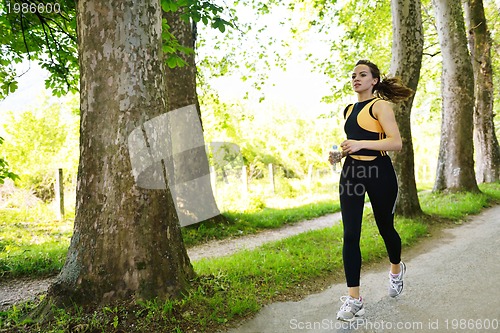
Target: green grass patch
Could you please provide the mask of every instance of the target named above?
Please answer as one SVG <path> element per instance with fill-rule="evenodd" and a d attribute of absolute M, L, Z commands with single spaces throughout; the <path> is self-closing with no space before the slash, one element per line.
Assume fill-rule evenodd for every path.
<path fill-rule="evenodd" d="M 99 322 L 100 328 L 106 331 L 123 330 L 136 332 L 127 326 L 133 320 L 135 329 L 152 327 L 171 332 L 179 331 L 183 332 L 191 328 L 201 331 L 209 331 L 218 326 L 255 313 L 264 305 L 291 295 L 295 295 L 297 289 L 302 293 L 318 278 L 332 275 L 341 276 L 343 271 L 342 260 L 342 226 L 336 225 L 325 229 L 305 232 L 279 241 L 266 244 L 258 249 L 242 251 L 230 256 L 211 259 L 204 259 L 194 263 L 198 278 L 193 282 L 191 290 L 181 299 L 161 302 L 157 300 L 139 303 L 139 307 L 132 311 L 119 307 L 114 311 L 119 315 L 117 320 L 109 313 Z M 365 214 L 361 246 L 364 262 L 368 264 L 386 256 L 386 250 L 371 213 Z M 427 225 L 419 220 L 398 219 L 396 223 L 404 244 L 410 245 L 427 232 Z M 75 325 L 93 325 L 92 328 L 97 328 L 97 323 L 91 324 L 89 317 L 77 319 L 73 316 L 72 322 L 76 321 Z M 62 326 L 55 325 L 49 328 L 45 327 L 46 332 L 56 332 Z M 142 314 L 131 319 L 130 313 L 134 312 Z M 67 320 L 59 320 L 67 325 Z"/>
<path fill-rule="evenodd" d="M 181 299 L 164 301 L 155 300 L 124 305 L 119 304 L 99 309 L 89 314 L 84 314 L 78 309 L 57 312 L 56 320 L 42 327 L 35 325 L 27 326 L 27 331 L 58 332 L 69 328 L 82 327 L 89 331 L 121 332 L 166 331 L 171 332 L 204 331 L 214 331 L 222 325 L 239 320 L 255 313 L 264 305 L 279 300 L 303 296 L 317 284 L 318 279 L 343 275 L 341 251 L 342 243 L 342 226 L 336 225 L 322 230 L 310 231 L 275 242 L 266 244 L 256 249 L 243 251 L 230 256 L 210 259 L 205 259 L 192 263 L 199 277 L 191 283 L 191 288 Z M 405 248 L 410 246 L 429 233 L 431 224 L 435 227 L 434 221 L 460 220 L 496 202 L 500 194 L 500 186 L 496 184 L 481 186 L 483 194 L 444 194 L 422 193 L 422 207 L 429 215 L 411 219 L 396 218 L 396 226 Z M 361 245 L 364 264 L 375 263 L 387 257 L 384 244 L 379 234 L 371 212 L 368 209 L 364 216 Z M 10 310 L 0 314 L 1 327 L 21 327 L 21 316 L 16 313 L 29 311 L 29 305 L 23 310 Z"/>
<path fill-rule="evenodd" d="M 253 234 L 266 229 L 273 229 L 281 227 L 287 224 L 291 224 L 313 218 L 340 211 L 340 207 L 339 203 L 332 200 L 325 200 L 288 208 L 281 208 L 281 209 L 265 207 L 243 212 L 226 212 L 222 215 L 227 219 L 227 223 L 213 222 L 204 222 L 183 228 L 182 233 L 185 245 L 190 246 L 196 245 L 214 239 L 222 239 L 232 237 L 238 237 L 246 235 Z"/>
<path fill-rule="evenodd" d="M 57 221 L 53 212 L 48 205 L 40 204 L 36 207 L 29 209 L 12 208 L 6 209 L 0 209 L 0 277 L 39 276 L 57 273 L 62 267 L 72 233 L 73 221 L 69 219 L 62 221 Z M 223 213 L 228 222 L 204 222 L 191 226 L 182 229 L 185 245 L 189 247 L 211 240 L 254 234 L 265 229 L 278 228 L 286 224 L 290 224 L 336 212 L 340 210 L 339 205 L 331 200 L 326 200 L 318 202 L 294 207 L 280 209 L 266 207 L 244 212 L 233 212 Z"/>
<path fill-rule="evenodd" d="M 23 276 L 41 276 L 57 273 L 63 265 L 72 232 L 72 220 L 57 221 L 53 212 L 47 205 L 40 203 L 30 209 L 18 208 L 0 209 L 0 277 L 9 278 Z"/>
<path fill-rule="evenodd" d="M 481 191 L 485 194 L 489 196 L 494 203 L 499 204 L 500 202 L 500 182 L 496 182 L 498 183 L 479 184 L 479 187 Z"/>
<path fill-rule="evenodd" d="M 65 262 L 69 241 L 59 242 L 52 241 L 36 245 L 31 245 L 20 248 L 7 245 L 5 249 L 0 254 L 0 276 L 12 278 L 22 276 L 30 276 L 32 277 L 50 275 L 59 272 Z"/>
<path fill-rule="evenodd" d="M 452 220 L 460 220 L 470 215 L 478 214 L 483 209 L 490 206 L 492 202 L 496 202 L 495 192 L 500 193 L 500 191 L 495 191 L 492 186 L 482 186 L 488 191 L 494 195 L 490 195 L 485 192 L 476 194 L 468 192 L 462 193 L 453 193 L 443 194 L 430 192 L 424 193 L 420 196 L 420 201 L 423 211 L 427 214 L 441 217 Z"/>

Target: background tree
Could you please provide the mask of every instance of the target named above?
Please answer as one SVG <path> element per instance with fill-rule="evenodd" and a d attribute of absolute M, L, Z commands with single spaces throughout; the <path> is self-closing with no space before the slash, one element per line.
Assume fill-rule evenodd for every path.
<path fill-rule="evenodd" d="M 404 84 L 415 91 L 417 90 L 420 74 L 424 41 L 420 0 L 409 1 L 401 0 L 391 0 L 393 27 L 393 37 L 391 67 L 390 73 L 401 78 Z M 414 95 L 410 99 L 394 106 L 396 117 L 403 141 L 403 147 L 400 152 L 396 152 L 392 155 L 396 172 L 399 182 L 398 203 L 396 207 L 396 213 L 406 216 L 417 215 L 422 213 L 417 193 L 415 178 L 415 172 L 413 142 L 411 130 L 411 111 Z"/>
<path fill-rule="evenodd" d="M 196 22 L 187 15 L 187 8 L 183 7 L 173 11 L 164 11 L 163 16 L 169 28 L 169 32 L 179 45 L 181 51 L 176 54 L 182 61 L 181 65 L 170 65 L 173 60 L 168 59 L 165 70 L 167 89 L 167 96 L 169 103 L 170 111 L 189 106 L 195 106 L 200 124 L 202 124 L 202 120 L 197 91 L 197 69 L 195 60 L 196 28 Z M 209 176 L 199 177 L 198 181 L 190 183 L 188 191 L 197 193 L 203 202 L 182 202 L 182 212 L 186 217 L 195 216 L 196 220 L 205 219 L 197 216 L 196 207 L 203 206 L 205 211 L 219 214 L 207 220 L 211 222 L 222 222 L 227 220 L 220 213 L 215 200 Z M 183 178 L 193 169 L 200 170 L 199 174 L 210 175 L 209 164 L 204 145 L 194 150 L 181 154 L 182 158 L 174 156 L 174 165 L 189 164 L 190 168 L 175 168 L 178 177 Z M 173 141 L 183 141 L 185 133 L 174 131 L 173 135 L 178 139 Z M 206 142 L 203 137 L 200 141 Z M 188 135 L 195 135 L 194 132 Z"/>
<path fill-rule="evenodd" d="M 334 80 L 331 84 L 334 97 L 324 99 L 335 103 L 344 95 L 353 94 L 347 79 L 343 81 L 337 79 L 352 69 L 352 65 L 357 59 L 364 58 L 373 59 L 382 70 L 390 66 L 390 73 L 401 77 L 404 83 L 416 91 L 419 82 L 424 40 L 424 34 L 422 23 L 420 1 L 361 1 L 349 1 L 340 9 L 334 10 L 332 16 L 317 23 L 324 25 L 323 30 L 328 31 L 327 25 L 332 30 L 332 23 L 337 21 L 342 29 L 335 30 L 346 31 L 340 37 L 336 35 L 332 43 L 332 55 L 320 65 Z M 415 179 L 413 141 L 410 127 L 411 123 L 410 115 L 414 97 L 394 109 L 404 142 L 402 152 L 392 154 L 396 171 L 399 181 L 399 201 L 396 207 L 399 214 L 406 215 L 415 215 L 421 213 L 417 192 Z M 345 60 L 339 63 L 330 59 L 337 59 L 336 52 Z"/>
<path fill-rule="evenodd" d="M 474 172 L 473 147 L 473 127 L 474 89 L 473 72 L 467 45 L 465 26 L 461 2 L 452 0 L 432 0 L 442 55 L 442 78 L 441 89 L 443 101 L 441 134 L 441 138 L 435 186 L 434 191 L 479 191 Z"/>
<path fill-rule="evenodd" d="M 352 95 L 352 88 L 348 79 L 338 79 L 348 77 L 358 59 L 369 59 L 375 62 L 383 73 L 385 68 L 389 67 L 391 59 L 392 22 L 391 13 L 391 2 L 382 0 L 349 0 L 338 9 L 332 1 L 322 1 L 313 1 L 312 7 L 316 9 L 317 16 L 310 23 L 318 35 L 324 39 L 324 43 L 330 46 L 330 53 L 325 57 L 318 57 L 314 51 L 310 53 L 309 58 L 313 63 L 318 71 L 324 72 L 332 79 L 329 83 L 332 88 L 332 95 L 324 98 L 326 102 L 332 103 Z M 345 106 L 339 106 L 337 111 L 340 115 Z"/>
<path fill-rule="evenodd" d="M 133 129 L 143 126 L 145 122 L 165 113 L 167 109 L 161 38 L 161 8 L 157 0 L 122 3 L 118 1 L 87 0 L 78 2 L 78 42 L 81 88 L 80 162 L 78 176 L 76 213 L 74 230 L 65 265 L 55 281 L 49 289 L 46 305 L 52 302 L 59 304 L 105 304 L 115 300 L 148 299 L 157 296 L 163 298 L 177 295 L 183 290 L 194 273 L 182 241 L 174 204 L 166 184 L 166 189 L 150 190 L 139 187 L 133 177 L 127 138 Z"/>
<path fill-rule="evenodd" d="M 493 106 L 494 100 L 493 71 L 492 67 L 491 52 L 492 43 L 486 19 L 482 0 L 466 0 L 463 1 L 468 32 L 468 38 L 475 83 L 474 88 L 475 99 L 474 116 L 474 140 L 476 168 L 476 178 L 478 182 L 494 182 L 500 180 L 500 149 L 495 131 Z"/>

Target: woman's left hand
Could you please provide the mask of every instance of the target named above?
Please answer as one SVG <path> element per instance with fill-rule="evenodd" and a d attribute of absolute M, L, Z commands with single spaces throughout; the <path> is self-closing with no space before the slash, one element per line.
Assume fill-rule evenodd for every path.
<path fill-rule="evenodd" d="M 353 154 L 364 148 L 363 145 L 364 144 L 360 141 L 354 140 L 345 140 L 340 145 L 345 155 L 352 154 Z"/>

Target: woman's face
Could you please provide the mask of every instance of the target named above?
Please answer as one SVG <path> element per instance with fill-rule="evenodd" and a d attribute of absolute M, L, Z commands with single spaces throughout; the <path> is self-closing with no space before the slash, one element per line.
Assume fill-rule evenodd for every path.
<path fill-rule="evenodd" d="M 378 79 L 373 77 L 369 67 L 366 65 L 359 65 L 355 67 L 355 68 L 352 74 L 351 81 L 353 89 L 356 93 L 361 93 L 365 91 L 371 91 L 378 81 Z"/>

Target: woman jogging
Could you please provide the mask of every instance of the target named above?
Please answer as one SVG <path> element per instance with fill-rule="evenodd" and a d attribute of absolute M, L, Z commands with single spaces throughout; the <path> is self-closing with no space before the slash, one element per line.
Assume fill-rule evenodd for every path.
<path fill-rule="evenodd" d="M 341 145 L 342 152 L 330 152 L 329 160 L 332 164 L 338 162 L 346 155 L 339 183 L 340 201 L 344 232 L 343 255 L 344 268 L 349 295 L 341 297 L 343 304 L 337 314 L 337 320 L 350 321 L 366 312 L 360 294 L 360 280 L 361 262 L 360 239 L 365 193 L 369 196 L 377 226 L 385 244 L 391 265 L 389 276 L 389 295 L 394 298 L 403 291 L 403 282 L 406 266 L 401 260 L 401 239 L 394 227 L 394 213 L 398 190 L 397 178 L 387 151 L 399 151 L 402 147 L 402 141 L 390 102 L 396 103 L 407 99 L 413 94 L 412 90 L 402 85 L 398 78 L 381 78 L 379 68 L 368 60 L 359 60 L 356 65 L 352 74 L 352 87 L 358 98 L 358 102 L 347 106 L 344 112 L 345 123 L 344 128 L 347 138 Z"/>

